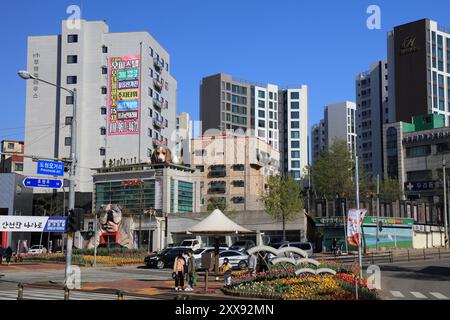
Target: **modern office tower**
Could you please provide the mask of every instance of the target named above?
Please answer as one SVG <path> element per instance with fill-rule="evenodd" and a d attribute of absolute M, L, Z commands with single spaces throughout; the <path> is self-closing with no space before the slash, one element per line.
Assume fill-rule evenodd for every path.
<path fill-rule="evenodd" d="M 308 153 L 309 149 L 308 142 L 308 95 L 307 86 L 304 85 L 297 88 L 284 89 L 279 91 L 279 117 L 281 161 L 281 170 L 288 173 L 298 180 L 301 178 L 303 169 L 308 165 Z"/>
<path fill-rule="evenodd" d="M 61 34 L 48 36 L 29 36 L 28 41 L 27 70 L 35 76 L 77 92 L 76 108 L 77 112 L 77 155 L 76 192 L 91 193 L 93 168 L 112 165 L 144 162 L 149 161 L 153 148 L 159 144 L 167 144 L 172 148 L 173 142 L 170 136 L 175 129 L 177 83 L 170 73 L 170 55 L 148 32 L 123 32 L 111 33 L 107 24 L 103 21 L 89 21 L 81 20 L 81 27 L 75 30 L 72 25 L 62 21 Z M 26 87 L 26 113 L 25 146 L 27 154 L 43 157 L 69 158 L 74 102 L 71 95 L 50 85 L 34 80 L 28 80 Z M 29 175 L 36 174 L 36 163 L 26 158 L 24 166 L 24 174 Z"/>
<path fill-rule="evenodd" d="M 188 112 L 184 112 L 179 115 L 177 115 L 176 120 L 175 143 L 174 149 L 173 149 L 176 156 L 179 164 L 183 164 L 186 165 L 190 164 L 191 152 L 191 140 L 193 137 L 193 125 Z"/>
<path fill-rule="evenodd" d="M 323 120 L 321 120 L 319 124 L 312 127 L 311 131 L 312 143 L 314 145 L 317 140 L 317 147 L 313 146 L 313 158 L 312 157 L 313 163 L 317 160 L 321 152 L 328 149 L 336 140 L 342 140 L 347 142 L 350 152 L 354 154 L 356 139 L 356 130 L 355 121 L 356 105 L 354 102 L 346 101 L 328 105 L 325 107 Z M 316 156 L 314 153 L 315 150 Z"/>
<path fill-rule="evenodd" d="M 410 122 L 413 116 L 433 113 L 445 115 L 445 125 L 450 125 L 450 30 L 441 26 L 435 21 L 424 19 L 395 27 L 393 31 L 388 33 L 389 100 L 390 108 L 395 110 L 396 121 Z"/>
<path fill-rule="evenodd" d="M 357 107 L 356 116 L 357 146 L 358 154 L 362 165 L 363 173 L 375 176 L 379 175 L 383 177 L 383 154 L 382 131 L 383 123 L 395 122 L 395 111 L 388 108 L 388 68 L 387 61 L 383 60 L 372 64 L 369 70 L 357 75 L 355 84 L 356 92 L 356 103 Z"/>
<path fill-rule="evenodd" d="M 202 123 L 202 132 L 213 129 L 223 131 L 231 130 L 235 131 L 240 130 L 264 140 L 275 149 L 286 155 L 282 160 L 282 170 L 286 173 L 290 173 L 299 180 L 300 174 L 307 164 L 308 154 L 308 105 L 307 86 L 303 85 L 295 88 L 284 89 L 272 84 L 259 84 L 234 78 L 230 75 L 221 73 L 203 78 L 200 87 L 200 116 Z"/>

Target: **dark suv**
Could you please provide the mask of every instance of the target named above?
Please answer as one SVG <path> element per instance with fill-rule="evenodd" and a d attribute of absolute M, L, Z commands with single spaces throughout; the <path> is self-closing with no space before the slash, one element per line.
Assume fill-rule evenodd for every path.
<path fill-rule="evenodd" d="M 161 251 L 155 255 L 149 256 L 148 256 L 144 259 L 144 263 L 145 263 L 147 267 L 151 267 L 155 268 L 162 269 L 166 267 L 173 267 L 174 261 L 176 257 L 180 254 L 182 254 L 188 249 L 185 247 L 175 247 L 173 248 L 168 248 Z"/>

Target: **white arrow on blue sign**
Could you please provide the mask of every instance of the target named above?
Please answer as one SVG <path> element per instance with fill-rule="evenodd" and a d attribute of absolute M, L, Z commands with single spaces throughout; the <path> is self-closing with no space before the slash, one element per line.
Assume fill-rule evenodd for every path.
<path fill-rule="evenodd" d="M 23 180 L 23 184 L 25 187 L 34 188 L 44 188 L 55 189 L 59 189 L 61 188 L 63 184 L 63 180 L 61 179 L 55 179 L 39 178 L 27 177 Z"/>

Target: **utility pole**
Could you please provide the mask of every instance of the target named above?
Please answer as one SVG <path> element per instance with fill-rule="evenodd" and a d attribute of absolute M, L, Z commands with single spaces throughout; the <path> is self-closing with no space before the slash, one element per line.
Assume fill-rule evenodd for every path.
<path fill-rule="evenodd" d="M 443 173 L 443 177 L 444 197 L 444 221 L 445 235 L 444 239 L 445 247 L 449 249 L 449 244 L 448 225 L 448 217 L 447 198 L 447 188 L 446 169 L 446 161 L 444 157 L 442 161 Z"/>
<path fill-rule="evenodd" d="M 356 208 L 358 211 L 358 255 L 359 261 L 360 277 L 362 280 L 362 263 L 361 244 L 361 240 L 362 231 L 361 233 L 362 228 L 361 223 L 359 208 L 360 203 L 359 198 L 359 168 L 357 151 L 356 144 L 356 136 L 355 138 L 354 148 L 355 164 L 355 188 Z"/>
<path fill-rule="evenodd" d="M 345 210 L 345 203 L 343 202 L 341 202 L 342 210 L 343 214 L 344 226 L 345 244 L 346 248 L 346 252 L 348 255 L 348 248 L 347 231 L 347 218 Z"/>
<path fill-rule="evenodd" d="M 19 71 L 18 74 L 21 78 L 27 80 L 31 79 L 45 83 L 67 92 L 72 96 L 73 102 L 73 113 L 71 127 L 71 136 L 70 157 L 69 186 L 69 197 L 68 210 L 71 210 L 75 208 L 75 185 L 76 163 L 76 152 L 77 134 L 76 130 L 77 124 L 77 92 L 75 88 L 71 90 L 61 86 L 36 77 L 27 71 Z M 72 251 L 73 241 L 73 232 L 68 232 L 67 235 L 66 256 L 65 275 L 65 279 L 64 283 L 67 285 L 68 280 L 71 273 Z"/>

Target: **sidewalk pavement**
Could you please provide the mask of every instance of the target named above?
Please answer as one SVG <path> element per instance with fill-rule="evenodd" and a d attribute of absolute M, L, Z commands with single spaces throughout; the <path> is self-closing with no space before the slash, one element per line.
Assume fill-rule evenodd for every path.
<path fill-rule="evenodd" d="M 21 262 L 17 263 L 12 263 L 9 265 L 5 263 L 0 264 L 0 273 L 5 272 L 12 272 L 29 271 L 52 270 L 60 270 L 65 268 L 65 265 L 63 264 L 41 263 L 39 262 Z"/>

